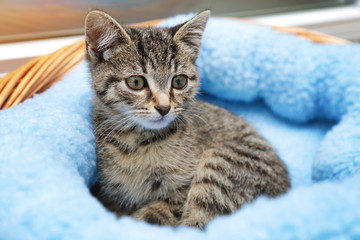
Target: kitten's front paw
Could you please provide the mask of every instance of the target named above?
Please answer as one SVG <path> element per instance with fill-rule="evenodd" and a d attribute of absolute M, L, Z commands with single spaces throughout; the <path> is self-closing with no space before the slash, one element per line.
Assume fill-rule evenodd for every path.
<path fill-rule="evenodd" d="M 166 224 L 161 217 L 156 214 L 152 212 L 145 211 L 141 209 L 140 209 L 130 216 L 137 220 L 141 221 L 145 221 L 151 224 L 161 225 L 165 225 Z"/>
<path fill-rule="evenodd" d="M 192 220 L 186 219 L 188 220 L 182 221 L 181 225 L 184 225 L 189 226 L 195 228 L 201 229 L 202 230 L 204 229 L 206 224 L 205 222 L 194 219 Z"/>
<path fill-rule="evenodd" d="M 212 219 L 201 212 L 197 212 L 191 211 L 191 214 L 183 216 L 182 220 L 181 221 L 181 225 L 184 225 L 192 227 L 201 229 L 202 230 L 204 229 L 206 224 Z"/>
<path fill-rule="evenodd" d="M 141 208 L 135 212 L 130 216 L 134 218 L 134 219 L 142 221 L 145 221 L 152 224 L 161 225 L 170 225 L 175 226 L 179 225 L 178 219 L 175 217 L 170 205 L 164 202 L 160 201 L 158 201 L 145 206 Z"/>

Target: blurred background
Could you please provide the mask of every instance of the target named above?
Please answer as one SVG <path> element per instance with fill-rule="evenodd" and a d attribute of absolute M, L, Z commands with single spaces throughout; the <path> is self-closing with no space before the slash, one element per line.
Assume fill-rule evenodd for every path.
<path fill-rule="evenodd" d="M 165 18 L 180 13 L 197 12 L 206 9 L 211 9 L 214 16 L 248 17 L 259 16 L 300 11 L 353 6 L 357 4 L 357 0 L 103 0 L 79 0 L 75 1 L 67 0 L 0 0 L 0 43 L 55 37 L 78 35 L 83 33 L 83 24 L 86 13 L 91 9 L 102 9 L 114 16 L 118 21 L 124 24 L 133 23 L 154 19 Z"/>
<path fill-rule="evenodd" d="M 0 77 L 24 64 L 34 57 L 50 53 L 62 47 L 70 44 L 83 38 L 84 19 L 88 11 L 92 9 L 101 9 L 107 12 L 123 24 L 128 24 L 168 17 L 182 13 L 196 12 L 206 9 L 211 9 L 213 16 L 239 17 L 251 19 L 262 24 L 290 27 L 300 27 L 325 33 L 352 41 L 360 41 L 360 0 L 101 0 L 0 0 Z"/>

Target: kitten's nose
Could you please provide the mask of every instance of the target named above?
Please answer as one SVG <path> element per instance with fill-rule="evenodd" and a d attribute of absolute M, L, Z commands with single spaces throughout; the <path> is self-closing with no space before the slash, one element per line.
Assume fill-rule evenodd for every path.
<path fill-rule="evenodd" d="M 159 112 L 161 116 L 165 116 L 170 110 L 171 107 L 170 106 L 166 106 L 159 105 L 155 106 L 155 109 Z"/>

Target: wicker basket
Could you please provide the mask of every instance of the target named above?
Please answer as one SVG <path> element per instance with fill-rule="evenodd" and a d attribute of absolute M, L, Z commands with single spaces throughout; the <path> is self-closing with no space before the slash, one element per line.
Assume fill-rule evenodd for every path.
<path fill-rule="evenodd" d="M 50 54 L 35 58 L 26 64 L 14 71 L 9 73 L 0 79 L 0 109 L 3 109 L 14 106 L 33 96 L 34 94 L 43 92 L 53 84 L 61 79 L 75 66 L 85 57 L 85 40 L 80 41 L 60 49 Z M 300 28 L 278 27 L 273 27 L 277 32 L 295 34 L 300 37 L 305 38 L 320 44 L 351 44 L 349 41 L 324 34 Z M 153 26 L 160 22 L 162 20 L 154 20 L 133 25 L 138 27 Z M 241 21 L 252 21 L 238 19 Z"/>

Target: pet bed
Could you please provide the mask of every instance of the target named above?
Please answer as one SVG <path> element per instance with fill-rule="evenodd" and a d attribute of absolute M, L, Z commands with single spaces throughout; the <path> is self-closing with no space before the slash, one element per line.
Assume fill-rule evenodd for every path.
<path fill-rule="evenodd" d="M 233 19 L 211 18 L 204 33 L 202 49 L 197 62 L 202 83 L 200 98 L 226 108 L 250 121 L 274 147 L 289 169 L 292 189 L 284 195 L 273 200 L 262 196 L 233 214 L 216 218 L 202 231 L 185 227 L 162 227 L 136 221 L 128 217 L 118 219 L 90 195 L 89 188 L 96 180 L 96 155 L 91 116 L 92 110 L 92 94 L 87 66 L 84 60 L 64 78 L 45 91 L 52 81 L 62 77 L 59 71 L 50 72 L 50 65 L 54 63 L 39 59 L 2 79 L 0 83 L 1 102 L 2 108 L 11 97 L 10 91 L 20 85 L 27 86 L 27 92 L 19 89 L 12 99 L 14 105 L 39 91 L 44 91 L 16 106 L 0 111 L 0 239 L 258 239 L 360 239 L 360 46 L 339 40 L 339 44 L 318 44 L 292 34 L 282 34 L 273 28 Z M 48 67 L 42 69 L 52 78 L 51 82 L 33 83 L 37 61 L 45 61 Z M 181 15 L 156 23 L 162 26 L 171 26 L 189 19 L 193 15 Z M 83 42 L 71 46 L 79 59 L 68 62 L 66 72 L 83 57 Z M 54 61 L 59 60 L 63 53 L 53 53 Z M 13 81 L 15 74 L 26 77 L 19 81 Z"/>

